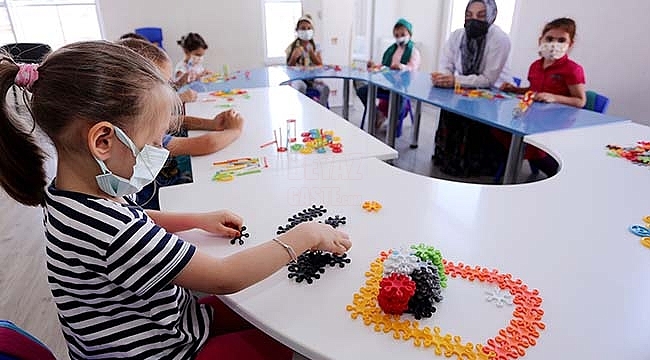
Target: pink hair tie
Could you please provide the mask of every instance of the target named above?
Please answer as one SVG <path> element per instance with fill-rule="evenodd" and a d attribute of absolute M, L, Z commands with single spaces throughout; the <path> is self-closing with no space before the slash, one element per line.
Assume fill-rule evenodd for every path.
<path fill-rule="evenodd" d="M 20 87 L 24 88 L 30 92 L 33 85 L 39 78 L 38 69 L 39 64 L 18 64 L 19 68 L 19 71 L 15 78 L 15 84 Z"/>

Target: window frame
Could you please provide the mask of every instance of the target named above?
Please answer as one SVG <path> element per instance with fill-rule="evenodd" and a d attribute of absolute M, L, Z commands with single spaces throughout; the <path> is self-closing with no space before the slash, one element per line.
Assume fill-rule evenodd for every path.
<path fill-rule="evenodd" d="M 104 39 L 104 28 L 100 14 L 99 3 L 97 0 L 0 0 L 0 11 L 6 11 L 14 41 L 16 43 L 24 42 L 19 40 L 16 33 L 16 29 L 14 19 L 12 13 L 12 8 L 36 7 L 69 6 L 86 6 L 91 5 L 95 7 L 95 13 L 101 39 Z"/>
<path fill-rule="evenodd" d="M 303 0 L 261 0 L 260 3 L 262 14 L 263 19 L 262 26 L 262 30 L 264 46 L 264 63 L 266 66 L 279 65 L 286 65 L 286 57 L 268 57 L 268 44 L 267 37 L 268 35 L 266 29 L 267 26 L 266 21 L 266 3 L 299 3 L 301 7 L 301 12 L 303 9 Z"/>

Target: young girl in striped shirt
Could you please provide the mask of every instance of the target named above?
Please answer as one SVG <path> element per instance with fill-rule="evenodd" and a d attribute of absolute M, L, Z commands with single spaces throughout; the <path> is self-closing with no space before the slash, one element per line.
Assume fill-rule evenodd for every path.
<path fill-rule="evenodd" d="M 48 56 L 40 66 L 13 63 L 9 57 L 0 56 L 0 150 L 0 184 L 13 199 L 25 205 L 44 207 L 48 277 L 71 359 L 131 358 L 136 359 L 216 359 L 231 358 L 254 359 L 290 359 L 291 351 L 252 327 L 212 297 L 202 300 L 195 299 L 190 290 L 214 294 L 234 293 L 264 279 L 279 269 L 297 254 L 312 248 L 341 254 L 352 245 L 346 235 L 324 224 L 306 223 L 270 241 L 223 258 L 213 258 L 173 234 L 194 227 L 225 237 L 236 237 L 244 221 L 229 211 L 194 214 L 174 214 L 143 210 L 126 198 L 153 180 L 167 158 L 168 152 L 161 147 L 162 138 L 180 113 L 178 96 L 152 63 L 125 47 L 105 42 L 84 42 L 65 46 Z M 11 113 L 5 99 L 9 88 L 14 84 L 31 94 L 27 104 L 35 123 L 22 125 Z M 45 153 L 40 149 L 30 129 L 37 126 L 50 138 L 56 147 L 58 160 L 56 178 L 47 185 L 44 167 Z"/>

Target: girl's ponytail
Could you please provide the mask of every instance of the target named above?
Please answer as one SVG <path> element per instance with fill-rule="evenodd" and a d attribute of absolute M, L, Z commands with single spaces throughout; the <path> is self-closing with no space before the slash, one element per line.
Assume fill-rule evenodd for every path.
<path fill-rule="evenodd" d="M 14 104 L 7 103 L 7 94 L 10 88 L 14 85 L 21 68 L 5 55 L 0 55 L 0 180 L 0 184 L 11 197 L 22 204 L 30 206 L 44 205 L 44 189 L 46 185 L 46 176 L 44 168 L 45 155 L 37 144 L 33 134 L 33 128 L 29 132 L 25 125 L 20 123 L 12 108 Z M 28 71 L 38 71 L 32 68 Z"/>

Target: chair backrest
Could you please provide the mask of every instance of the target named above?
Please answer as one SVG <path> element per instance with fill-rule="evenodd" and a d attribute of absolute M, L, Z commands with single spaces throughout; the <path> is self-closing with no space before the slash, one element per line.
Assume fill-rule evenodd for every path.
<path fill-rule="evenodd" d="M 52 50 L 50 46 L 46 44 L 34 43 L 14 43 L 12 44 L 7 44 L 0 47 L 0 50 L 10 54 L 14 60 L 14 61 L 24 63 L 32 63 L 37 64 L 41 62 Z"/>
<path fill-rule="evenodd" d="M 143 36 L 151 42 L 155 44 L 161 48 L 163 48 L 163 38 L 162 29 L 157 27 L 146 27 L 140 28 L 135 29 L 135 33 Z"/>
<path fill-rule="evenodd" d="M 583 109 L 594 111 L 600 113 L 606 113 L 608 107 L 611 100 L 607 97 L 599 94 L 594 91 L 586 91 L 587 101 Z"/>
<path fill-rule="evenodd" d="M 9 321 L 4 320 L 0 320 L 0 358 L 4 358 L 24 360 L 57 360 L 52 353 L 46 346 L 36 338 Z"/>

